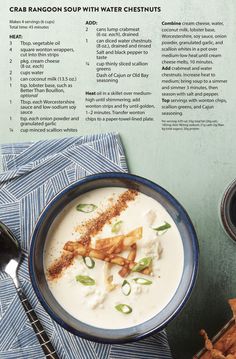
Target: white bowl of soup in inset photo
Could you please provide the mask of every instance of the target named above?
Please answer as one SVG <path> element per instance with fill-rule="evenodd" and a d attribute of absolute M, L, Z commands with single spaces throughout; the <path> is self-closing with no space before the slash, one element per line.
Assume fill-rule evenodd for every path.
<path fill-rule="evenodd" d="M 190 219 L 186 212 L 176 199 L 160 186 L 144 178 L 124 173 L 104 173 L 90 176 L 76 182 L 61 191 L 46 207 L 39 218 L 32 235 L 29 266 L 33 287 L 41 303 L 54 320 L 70 332 L 85 338 L 106 343 L 122 343 L 140 339 L 164 328 L 182 309 L 192 291 L 196 277 L 198 262 L 198 244 L 196 234 Z"/>

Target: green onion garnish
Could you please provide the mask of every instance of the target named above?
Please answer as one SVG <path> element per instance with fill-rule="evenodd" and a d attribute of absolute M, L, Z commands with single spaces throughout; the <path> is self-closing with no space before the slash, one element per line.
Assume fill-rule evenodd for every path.
<path fill-rule="evenodd" d="M 132 311 L 132 309 L 129 305 L 125 304 L 119 304 L 115 306 L 116 309 L 124 314 L 130 314 Z"/>
<path fill-rule="evenodd" d="M 169 223 L 165 222 L 165 224 L 160 226 L 156 228 L 154 228 L 152 229 L 158 231 L 156 232 L 160 232 L 167 231 L 170 227 L 171 229 L 171 225 Z"/>
<path fill-rule="evenodd" d="M 79 204 L 76 206 L 76 210 L 82 212 L 86 213 L 90 213 L 94 211 L 97 207 L 96 205 L 92 204 Z"/>
<path fill-rule="evenodd" d="M 114 224 L 112 227 L 112 233 L 118 233 L 120 231 L 122 223 L 124 222 L 120 220 L 121 221 L 119 221 L 115 223 Z"/>
<path fill-rule="evenodd" d="M 131 271 L 133 272 L 137 272 L 141 271 L 146 268 L 150 265 L 152 261 L 152 257 L 145 257 L 147 258 L 143 258 L 138 261 L 134 266 Z"/>
<path fill-rule="evenodd" d="M 122 293 L 126 296 L 128 296 L 131 292 L 131 287 L 130 283 L 126 280 L 124 280 L 122 284 L 121 290 L 122 288 Z"/>
<path fill-rule="evenodd" d="M 83 261 L 86 266 L 90 269 L 94 268 L 95 265 L 95 261 L 90 257 L 83 257 Z"/>
<path fill-rule="evenodd" d="M 152 284 L 152 281 L 149 280 L 144 278 L 138 277 L 140 278 L 134 278 L 133 280 L 137 283 L 141 285 L 148 285 Z"/>
<path fill-rule="evenodd" d="M 78 275 L 76 277 L 76 281 L 77 281 L 86 286 L 90 286 L 95 285 L 95 280 L 92 278 L 88 276 Z"/>

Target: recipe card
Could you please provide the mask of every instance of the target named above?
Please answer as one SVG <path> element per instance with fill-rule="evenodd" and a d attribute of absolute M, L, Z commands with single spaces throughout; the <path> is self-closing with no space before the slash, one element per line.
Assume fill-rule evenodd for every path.
<path fill-rule="evenodd" d="M 231 67 L 234 63 L 233 45 L 232 20 L 224 9 L 229 5 L 211 6 L 211 0 L 205 11 L 196 0 L 183 11 L 183 5 L 178 1 L 166 3 L 151 1 L 145 4 L 141 1 L 125 3 L 119 1 L 115 7 L 113 2 L 77 3 L 70 1 L 64 6 L 63 1 L 35 2 L 30 5 L 28 1 L 3 1 L 1 11 L 1 42 L 2 46 L 1 67 L 2 76 L 1 87 L 1 106 L 4 124 L 3 137 L 15 138 L 76 135 L 83 128 L 112 129 L 121 128 L 124 132 L 127 127 L 134 128 L 138 132 L 145 128 L 151 133 L 153 129 L 162 133 L 184 132 L 184 136 L 188 133 L 210 130 L 218 133 L 227 122 L 227 116 L 232 110 L 232 75 Z"/>
<path fill-rule="evenodd" d="M 164 187 L 176 197 L 187 210 L 197 231 L 201 252 L 201 261 L 197 285 L 187 307 L 168 329 L 171 347 L 178 359 L 189 359 L 203 345 L 198 333 L 200 328 L 208 327 L 213 335 L 230 316 L 226 303 L 227 299 L 236 295 L 235 248 L 223 232 L 219 222 L 218 213 L 219 202 L 225 188 L 236 176 L 236 158 L 235 126 L 236 106 L 235 95 L 236 73 L 235 69 L 236 57 L 236 4 L 234 0 L 223 1 L 217 0 L 162 0 L 92 1 L 56 0 L 26 1 L 2 0 L 0 11 L 0 31 L 1 45 L 0 68 L 1 79 L 0 84 L 1 143 L 8 143 L 78 136 L 88 134 L 111 132 L 119 132 L 127 155 L 130 172 L 150 179 Z M 204 313 L 209 306 L 208 317 Z"/>

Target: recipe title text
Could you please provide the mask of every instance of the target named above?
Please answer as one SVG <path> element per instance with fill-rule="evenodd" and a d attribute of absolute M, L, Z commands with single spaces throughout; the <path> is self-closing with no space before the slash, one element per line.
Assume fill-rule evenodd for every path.
<path fill-rule="evenodd" d="M 85 7 L 15 7 L 13 6 L 9 8 L 10 13 L 11 12 L 140 12 L 144 13 L 145 12 L 149 13 L 154 12 L 161 12 L 161 7 L 155 7 L 157 6 L 149 7 L 132 6 L 120 7 L 94 7 L 96 6 L 89 7 L 91 6 Z"/>

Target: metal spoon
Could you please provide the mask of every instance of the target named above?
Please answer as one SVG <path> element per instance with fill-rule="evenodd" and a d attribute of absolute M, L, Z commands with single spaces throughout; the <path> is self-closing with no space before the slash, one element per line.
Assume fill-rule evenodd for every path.
<path fill-rule="evenodd" d="M 17 273 L 19 265 L 21 258 L 21 249 L 19 243 L 9 228 L 0 221 L 0 271 L 6 272 L 13 280 L 15 285 L 22 304 L 34 330 L 47 359 L 59 359 L 57 354 L 46 333 L 38 319 L 36 314 L 29 302 L 27 298 L 21 288 Z"/>

